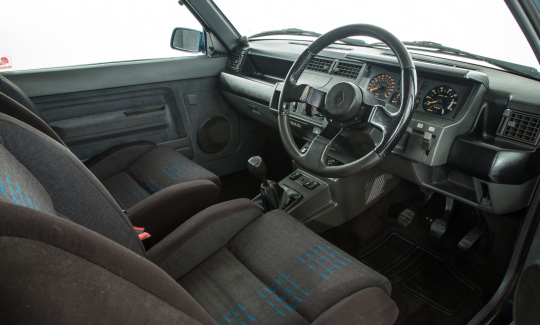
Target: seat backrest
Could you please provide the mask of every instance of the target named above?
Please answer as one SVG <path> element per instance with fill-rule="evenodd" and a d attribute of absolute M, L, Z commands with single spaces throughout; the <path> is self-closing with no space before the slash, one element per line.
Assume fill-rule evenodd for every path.
<path fill-rule="evenodd" d="M 36 107 L 27 95 L 18 87 L 2 75 L 0 75 L 0 113 L 2 113 L 13 117 L 41 131 L 65 146 L 65 145 L 61 139 L 51 127 L 46 123 Z"/>
<path fill-rule="evenodd" d="M 104 187 L 86 167 L 66 148 L 48 136 L 20 121 L 4 114 L 0 114 L 0 179 L 2 183 L 0 198 L 5 202 L 26 207 L 34 207 L 50 214 L 63 217 L 98 233 L 141 255 L 145 254 L 143 247 L 133 229 L 131 224 L 118 205 Z M 9 101 L 4 99 L 0 105 L 19 105 L 13 101 Z"/>
<path fill-rule="evenodd" d="M 156 265 L 118 244 L 98 234 L 68 220 L 34 209 L 0 200 L 0 293 L 0 319 L 6 324 L 213 324 L 212 318 L 181 286 Z M 29 199 L 34 203 L 42 203 Z"/>
<path fill-rule="evenodd" d="M 212 319 L 192 297 L 165 272 L 145 258 L 145 251 L 131 224 L 115 201 L 93 174 L 65 147 L 45 134 L 10 116 L 0 113 L 0 261 L 0 320 L 12 324 L 43 323 L 175 323 L 212 324 Z M 6 96 L 0 103 L 0 111 L 6 109 L 5 105 L 20 105 Z"/>
<path fill-rule="evenodd" d="M 0 75 L 0 92 L 3 93 L 17 102 L 29 110 L 36 115 L 41 118 L 41 116 L 39 112 L 33 103 L 30 99 L 19 87 L 9 80 L 2 75 Z"/>

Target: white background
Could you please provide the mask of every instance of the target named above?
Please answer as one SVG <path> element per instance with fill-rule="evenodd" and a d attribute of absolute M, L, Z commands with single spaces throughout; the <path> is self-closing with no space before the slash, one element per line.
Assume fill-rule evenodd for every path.
<path fill-rule="evenodd" d="M 91 1 L 71 0 L 13 0 L 2 2 L 0 22 L 0 57 L 9 56 L 13 63 L 13 70 L 17 70 L 178 56 L 186 54 L 170 49 L 169 44 L 172 30 L 176 27 L 202 29 L 186 8 L 179 6 L 176 0 L 95 0 Z M 248 36 L 264 30 L 297 27 L 322 33 L 345 24 L 358 23 L 375 24 L 387 29 L 404 41 L 427 40 L 479 54 L 539 68 L 538 62 L 516 23 L 502 0 L 461 0 L 445 1 L 423 0 L 400 1 L 382 0 L 336 0 L 332 1 L 312 0 L 303 3 L 292 0 L 215 0 L 243 36 Z"/>
<path fill-rule="evenodd" d="M 246 0 L 214 0 L 243 34 L 248 35 L 264 30 L 292 27 L 297 27 L 322 33 L 343 25 L 361 23 L 377 25 L 390 31 L 403 41 L 431 41 L 477 54 L 538 68 L 540 66 L 529 45 L 503 0 L 331 0 L 314 0 L 304 1 L 305 5 L 293 0 L 274 0 L 268 1 Z M 260 14 L 254 15 L 247 14 L 253 6 L 260 6 Z"/>
<path fill-rule="evenodd" d="M 92 0 L 88 1 L 74 0 L 11 0 L 7 2 L 2 0 L 0 23 L 0 57 L 10 56 L 13 62 L 13 69 L 28 69 L 143 59 L 179 56 L 186 54 L 170 48 L 170 38 L 174 27 L 187 27 L 202 30 L 200 25 L 185 7 L 181 7 L 176 0 Z"/>

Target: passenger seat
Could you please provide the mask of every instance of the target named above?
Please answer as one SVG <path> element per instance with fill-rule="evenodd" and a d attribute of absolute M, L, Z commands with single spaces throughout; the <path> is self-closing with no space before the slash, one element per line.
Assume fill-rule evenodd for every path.
<path fill-rule="evenodd" d="M 127 211 L 127 215 L 135 226 L 144 227 L 153 237 L 153 242 L 157 242 L 194 214 L 215 203 L 219 195 L 221 184 L 219 177 L 189 159 L 171 148 L 158 146 L 151 141 L 138 141 L 113 147 L 87 161 L 86 165 L 103 184 L 122 208 Z M 26 94 L 18 87 L 0 74 L 0 105 L 0 112 L 11 116 L 41 131 L 65 146 L 62 140 L 43 119 L 35 106 Z"/>

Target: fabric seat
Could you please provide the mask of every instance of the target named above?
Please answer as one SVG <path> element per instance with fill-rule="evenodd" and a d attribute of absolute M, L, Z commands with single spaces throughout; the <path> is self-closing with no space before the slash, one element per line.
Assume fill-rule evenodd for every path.
<path fill-rule="evenodd" d="M 242 199 L 211 206 L 188 220 L 146 252 L 121 208 L 95 176 L 64 146 L 30 126 L 4 114 L 0 114 L 0 269 L 0 314 L 4 322 L 12 324 L 43 323 L 68 323 L 133 324 L 152 323 L 223 324 L 231 322 L 242 324 L 393 324 L 398 314 L 397 306 L 390 298 L 391 285 L 387 279 L 307 229 L 292 217 L 279 210 L 265 214 L 250 200 Z"/>
<path fill-rule="evenodd" d="M 136 224 L 147 228 L 152 234 L 154 241 L 158 241 L 188 218 L 217 201 L 221 184 L 219 177 L 184 156 L 173 149 L 165 147 L 160 147 L 149 141 L 140 141 L 118 145 L 87 161 L 87 165 L 113 196 L 123 209 L 128 211 L 129 217 Z M 39 112 L 30 99 L 19 88 L 4 77 L 0 75 L 0 92 L 2 96 L 0 100 L 5 103 L 0 110 L 0 112 L 11 116 L 43 132 L 65 146 L 59 136 L 42 119 Z M 155 193 L 168 188 L 168 193 L 162 193 L 163 201 L 151 204 L 147 202 L 129 211 L 133 207 Z M 21 105 L 11 104 L 11 99 Z"/>
<path fill-rule="evenodd" d="M 275 210 L 263 215 L 258 207 L 250 200 L 236 200 L 208 208 L 180 227 L 167 238 L 148 252 L 149 258 L 157 263 L 181 285 L 213 318 L 218 323 L 225 324 L 232 320 L 238 323 L 308 324 L 324 318 L 330 319 L 332 323 L 375 324 L 382 319 L 389 324 L 396 315 L 396 307 L 388 297 L 391 291 L 391 286 L 388 280 L 312 232 L 282 210 Z M 354 320 L 346 317 L 359 318 Z"/>
<path fill-rule="evenodd" d="M 167 187 L 181 183 L 199 180 L 208 180 L 221 187 L 220 179 L 214 174 L 203 168 L 171 148 L 158 146 L 149 141 L 139 141 L 114 147 L 86 162 L 87 167 L 92 171 L 114 197 L 122 208 L 126 210 L 153 194 Z"/>

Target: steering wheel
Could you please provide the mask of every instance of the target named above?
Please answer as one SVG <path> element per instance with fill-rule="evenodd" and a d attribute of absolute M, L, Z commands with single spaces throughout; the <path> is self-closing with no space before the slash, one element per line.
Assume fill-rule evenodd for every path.
<path fill-rule="evenodd" d="M 388 154 L 396 145 L 404 134 L 411 119 L 417 86 L 415 65 L 408 51 L 401 41 L 388 31 L 376 26 L 364 24 L 352 24 L 335 29 L 321 36 L 310 45 L 296 60 L 287 74 L 279 100 L 278 109 L 278 119 L 281 138 L 286 151 L 299 166 L 317 175 L 329 177 L 344 177 L 371 168 Z M 352 82 L 340 82 L 331 87 L 328 93 L 305 84 L 297 85 L 298 80 L 312 58 L 325 48 L 336 41 L 351 36 L 367 36 L 378 39 L 390 47 L 398 59 L 401 69 L 401 95 L 402 101 L 398 111 L 394 113 L 389 112 L 371 93 Z M 382 140 L 375 148 L 362 157 L 352 162 L 338 166 L 326 166 L 325 158 L 333 142 L 343 129 L 360 127 L 362 126 L 373 126 L 382 131 Z M 315 106 L 323 113 L 328 122 L 327 126 L 315 137 L 305 153 L 300 152 L 294 141 L 289 122 L 289 110 L 291 102 L 300 102 Z"/>

